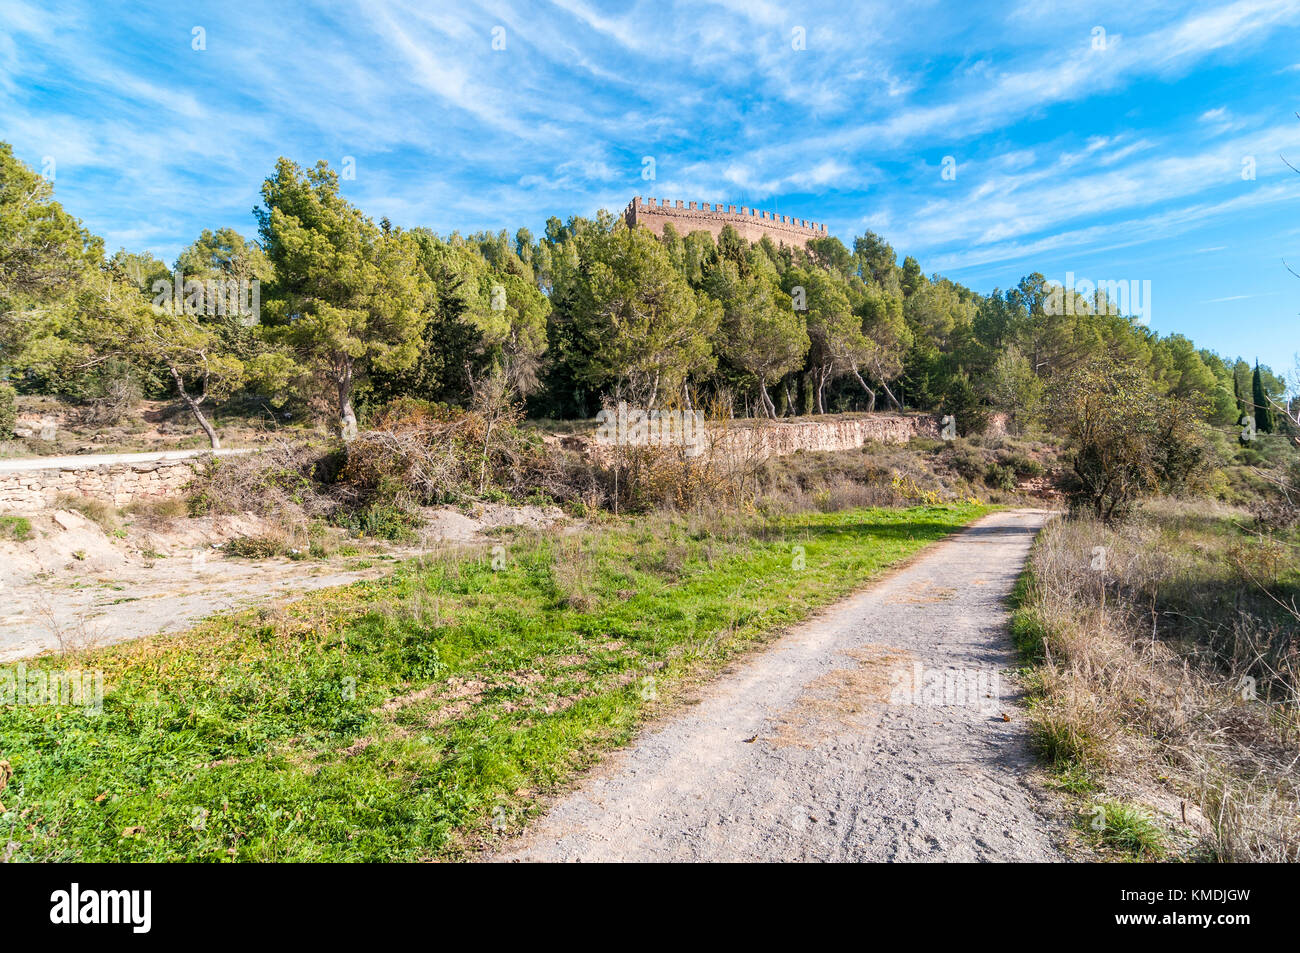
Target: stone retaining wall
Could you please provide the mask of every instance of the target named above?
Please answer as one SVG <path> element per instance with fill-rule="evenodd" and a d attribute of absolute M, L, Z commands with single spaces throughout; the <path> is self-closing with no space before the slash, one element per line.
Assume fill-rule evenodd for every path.
<path fill-rule="evenodd" d="M 58 497 L 63 494 L 92 498 L 114 506 L 122 506 L 142 500 L 164 497 L 178 492 L 193 478 L 195 466 L 202 457 L 183 459 L 104 464 L 96 466 L 64 466 L 52 468 L 0 472 L 0 511 L 33 511 L 53 507 Z"/>
<path fill-rule="evenodd" d="M 42 469 L 0 470 L 0 511 L 35 511 L 53 507 L 61 494 L 90 497 L 115 506 L 177 494 L 192 479 L 197 465 L 206 458 L 207 453 L 176 459 L 141 460 L 94 465 L 68 462 Z M 802 451 L 839 451 L 857 449 L 870 442 L 905 444 L 916 436 L 939 438 L 940 418 L 936 415 L 875 413 L 829 418 L 808 418 L 758 422 L 738 421 L 732 427 L 710 433 L 714 448 L 738 455 L 764 458 Z M 567 437 L 561 442 L 599 458 L 604 454 L 595 440 L 585 437 Z M 217 451 L 221 454 L 247 451 Z"/>

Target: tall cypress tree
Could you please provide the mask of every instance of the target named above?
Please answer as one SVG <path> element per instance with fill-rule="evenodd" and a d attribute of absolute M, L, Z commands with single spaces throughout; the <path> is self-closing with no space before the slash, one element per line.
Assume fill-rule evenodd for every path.
<path fill-rule="evenodd" d="M 1272 434 L 1275 430 L 1275 425 L 1273 409 L 1267 398 L 1263 387 L 1259 364 L 1257 359 L 1252 380 L 1252 397 L 1255 415 L 1257 432 Z"/>

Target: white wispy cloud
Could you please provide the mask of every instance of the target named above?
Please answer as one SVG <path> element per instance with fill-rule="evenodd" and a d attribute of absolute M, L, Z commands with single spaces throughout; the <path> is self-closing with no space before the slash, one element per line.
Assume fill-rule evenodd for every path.
<path fill-rule="evenodd" d="M 1143 81 L 1167 82 L 1207 61 L 1249 57 L 1265 38 L 1300 21 L 1300 3 L 1249 0 L 1185 9 L 1140 0 L 1025 4 L 1002 22 L 960 6 L 814 3 L 796 8 L 768 0 L 603 4 L 588 0 L 556 0 L 545 8 L 519 0 L 483 0 L 449 6 L 402 0 L 307 4 L 266 17 L 238 3 L 205 14 L 209 49 L 196 53 L 163 6 L 135 11 L 107 38 L 116 10 L 82 1 L 52 14 L 18 0 L 0 0 L 0 134 L 29 155 L 59 158 L 58 192 L 114 242 L 141 241 L 163 249 L 185 242 L 205 214 L 247 229 L 258 186 L 281 153 L 307 163 L 354 156 L 358 172 L 344 189 L 369 212 L 401 223 L 470 230 L 623 205 L 632 193 L 768 206 L 815 194 L 814 207 L 789 210 L 851 228 L 888 225 L 898 247 L 923 249 L 948 262 L 984 261 L 1073 240 L 1105 245 L 1186 222 L 1293 195 L 1269 180 L 1271 156 L 1300 145 L 1292 130 L 1223 101 L 1202 103 L 1180 120 L 1120 117 L 1109 102 L 1074 131 L 1036 132 L 1044 117 Z M 1238 174 L 1244 154 L 1257 156 L 1261 181 L 1245 185 Z M 949 153 L 958 159 L 958 182 L 942 184 L 938 162 Z M 645 155 L 656 158 L 658 180 L 639 178 Z M 939 47 L 964 51 L 956 61 L 934 57 Z M 495 27 L 504 29 L 505 50 L 491 48 Z M 1096 26 L 1106 29 L 1105 49 L 1093 49 Z"/>

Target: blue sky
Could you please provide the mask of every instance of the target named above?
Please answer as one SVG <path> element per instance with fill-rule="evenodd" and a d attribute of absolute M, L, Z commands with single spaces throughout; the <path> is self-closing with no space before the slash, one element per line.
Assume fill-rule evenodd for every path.
<path fill-rule="evenodd" d="M 750 205 L 824 222 L 847 243 L 870 227 L 922 264 L 982 291 L 1014 284 L 1024 273 L 1152 282 L 1151 325 L 1161 332 L 1182 331 L 1203 346 L 1291 370 L 1300 347 L 1300 282 L 1282 262 L 1300 270 L 1300 178 L 1282 160 L 1300 163 L 1300 0 L 1177 3 L 1107 2 L 781 4 L 760 0 L 701 3 L 490 2 L 286 4 L 274 13 L 264 4 L 0 2 L 0 136 L 37 169 L 52 159 L 57 197 L 113 248 L 147 249 L 169 261 L 205 227 L 232 226 L 251 235 L 260 184 L 280 154 L 302 162 L 356 160 L 344 192 L 373 217 L 442 232 L 527 227 L 539 234 L 547 217 L 621 210 L 633 194 Z M 646 155 L 655 159 L 655 181 L 641 178 Z M 941 175 L 950 155 L 956 178 Z"/>

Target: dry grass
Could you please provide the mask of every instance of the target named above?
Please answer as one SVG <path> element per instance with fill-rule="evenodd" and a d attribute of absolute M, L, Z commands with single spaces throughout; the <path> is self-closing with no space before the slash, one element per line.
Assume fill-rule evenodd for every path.
<path fill-rule="evenodd" d="M 336 455 L 306 443 L 277 440 L 255 454 L 210 458 L 192 483 L 190 509 L 193 514 L 250 512 L 265 516 L 284 516 L 292 522 L 324 515 L 333 510 L 336 503 L 321 491 L 322 482 L 331 478 L 337 465 Z"/>
<path fill-rule="evenodd" d="M 116 534 L 121 528 L 118 510 L 112 504 L 93 497 L 61 492 L 56 499 L 54 508 L 76 511 L 98 525 L 108 534 Z"/>
<path fill-rule="evenodd" d="M 1016 630 L 1022 649 L 1036 658 L 1034 726 L 1043 756 L 1064 773 L 1082 773 L 1101 787 L 1150 792 L 1157 801 L 1162 789 L 1199 806 L 1204 819 L 1197 851 L 1222 860 L 1300 860 L 1300 708 L 1297 704 L 1298 647 L 1294 620 L 1278 603 L 1297 587 L 1294 569 L 1271 555 L 1284 541 L 1256 538 L 1243 529 L 1244 512 L 1212 504 L 1165 501 L 1148 505 L 1133 522 L 1110 527 L 1085 519 L 1058 521 L 1043 532 L 1032 558 L 1032 576 L 1017 614 Z"/>
<path fill-rule="evenodd" d="M 557 502 L 586 499 L 594 492 L 594 475 L 578 454 L 566 452 L 558 441 L 549 445 L 539 433 L 522 428 L 516 407 L 458 410 L 413 400 L 399 400 L 390 405 L 369 428 L 350 443 L 334 494 L 342 502 L 368 504 L 378 501 L 407 507 L 506 496 L 518 498 L 541 497 Z"/>
<path fill-rule="evenodd" d="M 102 627 L 95 627 L 85 613 L 77 613 L 69 618 L 62 618 L 46 594 L 38 593 L 32 607 L 41 625 L 54 639 L 57 645 L 57 655 L 64 659 L 76 660 L 95 649 L 103 641 Z"/>
<path fill-rule="evenodd" d="M 835 452 L 802 452 L 768 460 L 757 470 L 758 502 L 763 508 L 777 512 L 835 511 L 856 506 L 902 506 L 973 500 L 1012 504 L 1054 497 L 1053 474 L 1059 467 L 1056 450 L 1052 445 L 1005 437 L 990 437 L 944 441 L 916 438 L 907 445 L 870 443 L 859 450 Z"/>
<path fill-rule="evenodd" d="M 152 499 L 136 501 L 122 508 L 122 515 L 131 518 L 132 522 L 145 528 L 155 530 L 164 528 L 174 521 L 188 516 L 189 506 L 185 499 L 178 497 L 163 497 Z"/>

